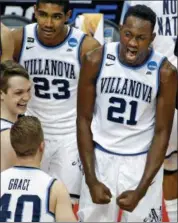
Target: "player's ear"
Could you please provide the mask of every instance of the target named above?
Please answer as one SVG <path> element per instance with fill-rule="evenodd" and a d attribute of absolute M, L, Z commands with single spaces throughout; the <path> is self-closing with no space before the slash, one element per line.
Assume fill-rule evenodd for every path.
<path fill-rule="evenodd" d="M 40 144 L 39 149 L 42 154 L 44 151 L 45 146 L 45 142 L 43 140 Z"/>
<path fill-rule="evenodd" d="M 67 23 L 72 14 L 72 10 L 69 10 L 66 14 L 66 21 Z"/>
<path fill-rule="evenodd" d="M 123 25 L 119 24 L 118 27 L 119 33 L 122 31 Z"/>
<path fill-rule="evenodd" d="M 35 19 L 37 19 L 37 5 L 35 3 L 34 8 Z"/>
<path fill-rule="evenodd" d="M 122 30 L 123 26 L 124 25 L 119 24 L 118 28 L 120 32 Z"/>
<path fill-rule="evenodd" d="M 0 93 L 1 97 L 1 101 L 5 100 L 4 99 L 4 93 L 1 89 Z"/>
<path fill-rule="evenodd" d="M 156 33 L 154 32 L 152 33 L 151 42 L 153 42 L 156 36 Z"/>

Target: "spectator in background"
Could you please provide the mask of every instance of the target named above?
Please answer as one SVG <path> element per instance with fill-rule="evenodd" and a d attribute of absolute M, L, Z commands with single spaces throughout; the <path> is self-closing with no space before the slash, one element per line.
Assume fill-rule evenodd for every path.
<path fill-rule="evenodd" d="M 172 64 L 177 68 L 177 59 L 174 53 L 175 45 L 175 41 L 178 34 L 178 9 L 177 0 L 143 1 L 137 1 L 124 1 L 124 4 L 122 12 L 121 19 L 120 23 L 122 24 L 124 16 L 129 7 L 139 4 L 143 4 L 149 7 L 154 10 L 157 16 L 156 21 L 156 25 L 154 30 L 157 35 L 153 42 L 153 48 L 167 57 Z M 177 109 L 175 112 L 172 131 L 165 159 L 164 166 L 165 171 L 164 172 L 164 194 L 166 209 L 168 213 L 169 219 L 172 222 L 178 222 L 177 215 L 178 207 L 178 166 L 177 162 L 178 158 L 177 132 Z M 166 90 L 169 91 L 169 89 Z"/>

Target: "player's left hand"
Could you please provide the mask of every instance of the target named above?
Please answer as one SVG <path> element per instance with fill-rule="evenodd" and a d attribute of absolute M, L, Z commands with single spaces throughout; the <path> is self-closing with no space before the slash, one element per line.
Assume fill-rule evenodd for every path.
<path fill-rule="evenodd" d="M 123 210 L 125 210 L 129 212 L 131 212 L 135 209 L 139 202 L 141 198 L 139 195 L 139 193 L 135 190 L 129 190 L 124 192 L 119 196 L 118 196 L 116 201 L 117 201 L 118 206 Z"/>

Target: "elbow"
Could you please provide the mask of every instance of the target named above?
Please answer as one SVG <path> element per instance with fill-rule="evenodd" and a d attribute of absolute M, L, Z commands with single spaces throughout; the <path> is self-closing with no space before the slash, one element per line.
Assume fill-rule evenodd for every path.
<path fill-rule="evenodd" d="M 79 115 L 77 117 L 77 128 L 79 128 L 79 129 L 83 127 L 84 126 L 90 126 L 91 124 L 92 118 L 90 117 Z"/>

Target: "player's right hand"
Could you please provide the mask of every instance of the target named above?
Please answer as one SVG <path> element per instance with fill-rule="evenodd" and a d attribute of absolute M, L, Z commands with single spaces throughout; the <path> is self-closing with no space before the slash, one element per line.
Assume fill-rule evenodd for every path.
<path fill-rule="evenodd" d="M 112 195 L 109 188 L 107 187 L 102 183 L 98 181 L 96 181 L 89 186 L 90 193 L 92 198 L 92 201 L 97 204 L 106 204 L 110 203 L 112 196 Z"/>

